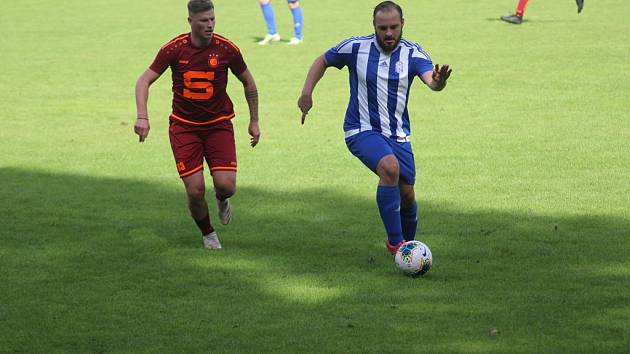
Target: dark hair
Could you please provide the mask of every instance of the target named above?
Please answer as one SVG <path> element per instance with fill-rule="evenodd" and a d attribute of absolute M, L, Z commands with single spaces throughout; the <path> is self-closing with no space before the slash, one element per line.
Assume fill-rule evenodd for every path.
<path fill-rule="evenodd" d="M 392 1 L 383 1 L 377 5 L 374 9 L 373 14 L 373 20 L 378 11 L 396 10 L 400 15 L 400 18 L 403 19 L 403 13 L 401 7 L 397 4 Z"/>
<path fill-rule="evenodd" d="M 214 8 L 214 6 L 211 0 L 190 0 L 187 5 L 189 14 L 191 15 L 215 9 Z"/>

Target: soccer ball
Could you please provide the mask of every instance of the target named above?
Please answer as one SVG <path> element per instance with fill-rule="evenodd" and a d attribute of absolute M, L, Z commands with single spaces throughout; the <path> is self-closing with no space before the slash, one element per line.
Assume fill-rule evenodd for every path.
<path fill-rule="evenodd" d="M 410 275 L 424 275 L 429 271 L 432 265 L 432 254 L 428 246 L 419 241 L 413 240 L 402 244 L 396 253 L 394 258 L 396 266 L 404 272 Z"/>

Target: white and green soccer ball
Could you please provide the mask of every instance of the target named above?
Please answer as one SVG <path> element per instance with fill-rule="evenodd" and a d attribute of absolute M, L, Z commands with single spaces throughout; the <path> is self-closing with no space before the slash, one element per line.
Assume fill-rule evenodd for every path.
<path fill-rule="evenodd" d="M 402 244 L 396 253 L 394 259 L 396 266 L 405 273 L 410 275 L 417 276 L 426 274 L 432 268 L 432 254 L 428 246 L 420 241 L 412 240 Z"/>

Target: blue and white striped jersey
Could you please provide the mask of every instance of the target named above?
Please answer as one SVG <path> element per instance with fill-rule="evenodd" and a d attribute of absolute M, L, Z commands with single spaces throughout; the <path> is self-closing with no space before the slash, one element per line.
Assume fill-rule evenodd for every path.
<path fill-rule="evenodd" d="M 368 130 L 375 130 L 386 136 L 401 141 L 407 141 L 410 134 L 410 125 L 407 107 L 410 87 L 415 77 L 433 69 L 432 60 L 419 44 L 407 41 L 403 38 L 396 49 L 389 53 L 384 54 L 378 45 L 375 34 L 366 36 L 348 38 L 326 52 L 325 59 L 328 65 L 341 69 L 347 65 L 349 72 L 350 98 L 344 121 L 344 129 L 346 137 Z"/>

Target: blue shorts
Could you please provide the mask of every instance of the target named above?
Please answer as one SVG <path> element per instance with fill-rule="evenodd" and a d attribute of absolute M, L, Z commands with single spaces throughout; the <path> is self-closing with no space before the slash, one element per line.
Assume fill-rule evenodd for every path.
<path fill-rule="evenodd" d="M 387 155 L 393 155 L 397 158 L 400 169 L 400 181 L 405 184 L 414 185 L 416 176 L 414 156 L 410 142 L 398 142 L 394 139 L 387 138 L 379 132 L 371 130 L 367 130 L 356 134 L 346 138 L 346 144 L 351 153 L 359 159 L 365 165 L 376 174 L 378 162 Z"/>

